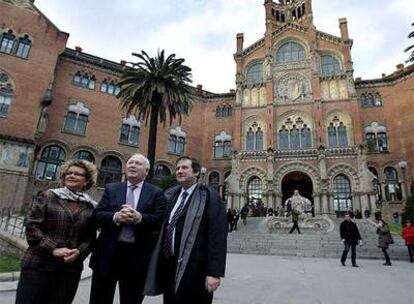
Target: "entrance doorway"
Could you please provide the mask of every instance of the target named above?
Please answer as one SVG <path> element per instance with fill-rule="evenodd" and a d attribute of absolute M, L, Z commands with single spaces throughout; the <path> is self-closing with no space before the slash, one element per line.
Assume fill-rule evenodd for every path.
<path fill-rule="evenodd" d="M 292 196 L 295 190 L 299 190 L 299 194 L 304 197 L 308 198 L 312 203 L 312 214 L 314 213 L 313 198 L 312 193 L 313 195 L 313 186 L 311 178 L 306 174 L 302 172 L 297 171 L 288 174 L 283 178 L 282 183 L 282 204 L 284 204 L 287 199 Z"/>

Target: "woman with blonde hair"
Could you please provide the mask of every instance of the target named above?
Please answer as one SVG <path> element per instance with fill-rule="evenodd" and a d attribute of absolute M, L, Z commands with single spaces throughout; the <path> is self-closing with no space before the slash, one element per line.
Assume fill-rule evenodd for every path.
<path fill-rule="evenodd" d="M 92 213 L 96 203 L 85 191 L 91 188 L 96 182 L 97 170 L 93 164 L 85 160 L 70 160 L 61 166 L 61 188 L 52 189 L 42 192 L 34 203 L 27 216 L 26 237 L 29 246 L 22 262 L 22 268 L 16 296 L 16 304 L 70 304 L 75 296 L 83 267 L 83 261 L 90 252 L 92 242 L 95 238 L 95 230 L 91 221 Z"/>

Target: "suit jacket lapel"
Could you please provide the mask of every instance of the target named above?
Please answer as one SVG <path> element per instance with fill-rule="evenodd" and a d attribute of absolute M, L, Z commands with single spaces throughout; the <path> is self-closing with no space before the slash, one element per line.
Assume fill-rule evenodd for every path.
<path fill-rule="evenodd" d="M 138 210 L 138 211 L 142 210 L 144 205 L 149 201 L 149 197 L 150 195 L 149 191 L 145 191 L 147 190 L 146 182 L 144 182 L 141 190 L 139 199 L 136 206 L 136 210 Z"/>
<path fill-rule="evenodd" d="M 124 203 L 125 205 L 126 199 L 127 188 L 127 184 L 128 183 L 124 182 L 120 185 L 120 187 L 118 191 L 117 190 L 116 201 L 119 206 L 120 209 Z"/>

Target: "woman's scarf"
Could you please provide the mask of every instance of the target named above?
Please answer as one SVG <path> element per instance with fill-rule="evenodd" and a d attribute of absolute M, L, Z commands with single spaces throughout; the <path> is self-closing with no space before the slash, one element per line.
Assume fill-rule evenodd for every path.
<path fill-rule="evenodd" d="M 52 192 L 56 194 L 59 198 L 63 200 L 76 201 L 85 202 L 91 204 L 94 208 L 97 206 L 97 202 L 92 199 L 89 195 L 83 192 L 73 192 L 66 187 L 62 187 L 62 188 L 51 189 Z"/>

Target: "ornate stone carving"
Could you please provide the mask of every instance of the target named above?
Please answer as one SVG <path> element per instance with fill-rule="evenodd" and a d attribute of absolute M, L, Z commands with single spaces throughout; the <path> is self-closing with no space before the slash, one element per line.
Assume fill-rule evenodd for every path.
<path fill-rule="evenodd" d="M 243 106 L 246 107 L 250 106 L 250 90 L 248 89 L 244 89 L 243 94 Z"/>
<path fill-rule="evenodd" d="M 333 181 L 336 176 L 341 173 L 345 175 L 350 179 L 352 190 L 354 191 L 359 188 L 360 183 L 357 172 L 354 168 L 347 164 L 342 163 L 330 168 L 328 172 L 328 178 L 330 187 L 330 191 L 333 191 Z"/>
<path fill-rule="evenodd" d="M 277 82 L 275 90 L 276 97 L 276 101 L 280 103 L 288 102 L 295 102 L 302 101 L 305 99 L 311 98 L 311 87 L 309 79 L 305 76 L 301 74 L 297 73 L 289 73 L 281 77 Z"/>
<path fill-rule="evenodd" d="M 3 2 L 23 8 L 37 13 L 33 8 L 31 2 L 28 0 L 0 0 L 0 2 Z"/>
<path fill-rule="evenodd" d="M 259 96 L 259 105 L 261 106 L 265 106 L 267 104 L 266 95 L 266 89 L 265 87 L 261 87 L 260 89 Z"/>
<path fill-rule="evenodd" d="M 259 105 L 259 96 L 258 92 L 259 93 L 257 88 L 253 88 L 251 91 L 251 106 L 256 107 Z"/>
<path fill-rule="evenodd" d="M 267 186 L 265 182 L 266 178 L 266 172 L 262 168 L 254 167 L 250 167 L 245 170 L 241 173 L 240 182 L 240 188 L 244 193 L 247 189 L 247 183 L 249 179 L 253 176 L 256 176 L 260 178 L 262 182 L 263 188 L 263 192 L 267 190 Z"/>
<path fill-rule="evenodd" d="M 324 234 L 331 232 L 334 228 L 334 224 L 331 219 L 327 216 L 321 215 L 323 216 L 310 217 L 302 214 L 299 224 L 300 229 L 306 233 L 314 232 Z M 289 217 L 280 217 L 270 216 L 265 219 L 265 223 L 266 227 L 270 233 L 287 233 L 292 226 L 293 225 Z"/>
<path fill-rule="evenodd" d="M 281 192 L 282 186 L 281 187 L 282 181 L 284 176 L 292 172 L 299 171 L 304 173 L 308 175 L 312 180 L 313 186 L 314 191 L 319 191 L 320 186 L 320 182 L 319 171 L 312 166 L 304 162 L 294 161 L 296 162 L 291 162 L 286 164 L 280 168 L 276 170 L 276 173 L 274 177 L 274 181 L 276 186 L 276 192 Z"/>

